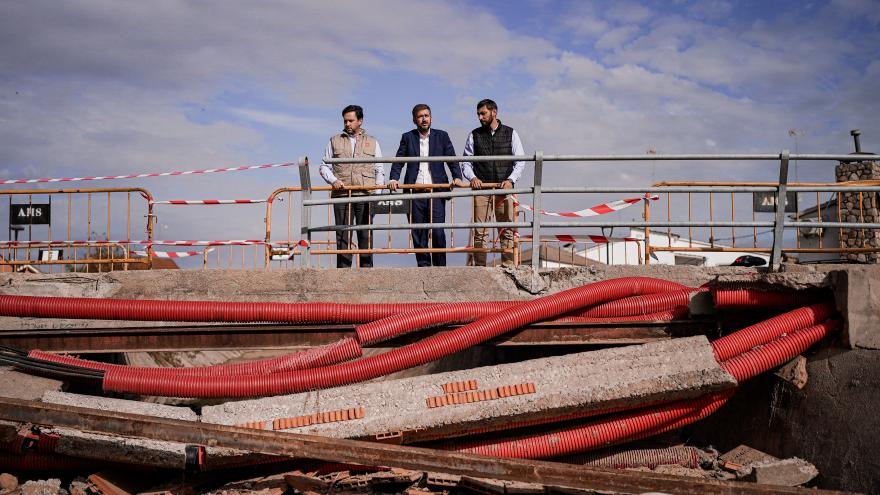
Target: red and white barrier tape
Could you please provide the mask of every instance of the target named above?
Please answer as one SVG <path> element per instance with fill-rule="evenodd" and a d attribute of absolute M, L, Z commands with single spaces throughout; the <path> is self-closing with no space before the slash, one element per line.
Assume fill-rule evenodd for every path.
<path fill-rule="evenodd" d="M 152 251 L 152 258 L 183 258 L 193 256 L 206 254 L 212 251 L 215 248 L 209 248 L 202 251 L 187 251 L 183 252 L 163 251 Z M 147 257 L 147 251 L 132 250 L 131 253 L 139 256 Z"/>
<path fill-rule="evenodd" d="M 151 204 L 185 205 L 208 205 L 231 204 L 255 204 L 268 202 L 266 199 L 208 199 L 204 200 L 166 200 L 152 201 Z"/>
<path fill-rule="evenodd" d="M 57 246 L 98 245 L 110 245 L 114 244 L 131 245 L 142 245 L 147 246 L 154 245 L 177 246 L 212 246 L 235 245 L 291 245 L 305 247 L 310 246 L 306 240 L 292 241 L 279 241 L 267 242 L 263 240 L 151 240 L 52 240 L 50 241 L 0 241 L 0 246 L 7 246 L 11 247 L 40 245 Z"/>
<path fill-rule="evenodd" d="M 641 238 L 629 237 L 610 237 L 598 235 L 566 235 L 562 234 L 554 235 L 547 235 L 545 234 L 541 236 L 541 241 L 552 240 L 569 243 L 588 242 L 599 244 L 603 244 L 613 242 L 640 242 L 645 240 Z M 520 241 L 530 241 L 534 238 L 530 235 L 519 236 Z"/>
<path fill-rule="evenodd" d="M 605 203 L 581 210 L 573 212 L 550 212 L 543 210 L 540 211 L 541 214 L 552 216 L 567 217 L 587 217 L 606 214 L 621 210 L 640 202 L 650 200 L 655 201 L 659 199 L 659 196 L 650 196 L 646 194 L 643 198 L 629 198 Z M 529 211 L 534 211 L 533 207 L 527 204 L 519 203 L 515 198 L 514 205 Z"/>
<path fill-rule="evenodd" d="M 133 174 L 110 176 L 94 176 L 67 178 L 16 179 L 0 180 L 0 185 L 8 184 L 44 183 L 67 182 L 101 180 L 124 179 L 130 179 L 154 177 L 177 176 L 226 172 L 243 171 L 259 169 L 264 169 L 294 166 L 298 164 L 292 163 L 282 163 L 220 168 L 205 169 L 185 171 L 179 171 L 156 173 L 149 173 Z"/>

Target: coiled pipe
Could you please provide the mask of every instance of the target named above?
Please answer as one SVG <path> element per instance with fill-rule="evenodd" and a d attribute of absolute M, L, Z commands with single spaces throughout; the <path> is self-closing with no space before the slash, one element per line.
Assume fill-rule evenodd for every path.
<path fill-rule="evenodd" d="M 573 464 L 616 469 L 646 468 L 653 469 L 661 465 L 676 465 L 692 469 L 700 468 L 701 462 L 705 455 L 698 448 L 687 446 L 677 446 L 668 448 L 650 449 L 636 449 L 611 454 L 603 453 L 594 453 L 580 454 L 559 459 L 559 461 Z"/>
<path fill-rule="evenodd" d="M 265 375 L 218 377 L 185 376 L 172 381 L 120 369 L 107 370 L 103 380 L 103 389 L 108 392 L 123 392 L 149 395 L 210 398 L 215 397 L 248 397 L 274 395 L 333 387 L 366 380 L 423 364 L 462 350 L 522 326 L 576 310 L 583 307 L 638 294 L 662 292 L 670 282 L 644 277 L 631 277 L 598 282 L 522 303 L 505 311 L 496 313 L 449 332 L 428 337 L 420 341 L 382 354 L 331 366 Z"/>

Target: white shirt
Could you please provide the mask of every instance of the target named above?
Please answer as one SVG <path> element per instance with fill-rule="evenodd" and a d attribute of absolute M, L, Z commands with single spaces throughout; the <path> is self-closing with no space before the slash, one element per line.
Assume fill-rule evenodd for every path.
<path fill-rule="evenodd" d="M 430 171 L 428 162 L 420 162 L 418 175 L 416 180 L 416 184 L 429 184 L 433 182 Z M 419 132 L 420 155 L 418 156 L 425 157 L 429 156 L 429 145 L 430 129 L 427 135 L 423 135 Z"/>
<path fill-rule="evenodd" d="M 327 183 L 332 185 L 338 180 L 332 172 L 332 165 L 323 162 L 319 168 L 319 172 L 321 176 Z M 384 169 L 382 163 L 375 163 L 376 185 L 384 185 Z M 331 139 L 326 146 L 323 159 L 333 158 L 332 141 Z M 356 136 L 347 135 L 350 143 L 352 155 L 353 155 L 356 143 Z M 375 152 L 375 157 L 380 159 L 383 155 L 378 141 L 376 141 Z"/>
<path fill-rule="evenodd" d="M 518 181 L 522 174 L 525 165 L 525 161 L 515 161 L 511 173 L 507 179 L 514 184 Z M 525 153 L 520 139 L 515 128 L 512 132 L 511 149 L 513 155 L 524 155 Z M 471 162 L 462 161 L 460 164 L 463 176 L 467 181 L 471 181 L 475 176 Z M 462 156 L 474 156 L 474 149 L 473 134 L 469 132 Z M 496 130 L 491 130 L 493 136 Z"/>

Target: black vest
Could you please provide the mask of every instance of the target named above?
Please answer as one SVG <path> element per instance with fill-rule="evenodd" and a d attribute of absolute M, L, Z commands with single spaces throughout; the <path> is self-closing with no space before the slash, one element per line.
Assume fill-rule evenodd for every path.
<path fill-rule="evenodd" d="M 500 123 L 493 135 L 490 128 L 482 126 L 472 131 L 475 156 L 512 155 L 512 141 L 513 129 Z M 488 162 L 472 162 L 473 170 L 476 177 L 485 182 L 494 183 L 499 183 L 507 179 L 513 170 L 514 161 L 490 161 Z"/>

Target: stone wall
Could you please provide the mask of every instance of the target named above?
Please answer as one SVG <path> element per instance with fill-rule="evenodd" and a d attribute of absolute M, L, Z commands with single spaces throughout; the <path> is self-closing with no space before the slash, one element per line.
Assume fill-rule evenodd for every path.
<path fill-rule="evenodd" d="M 880 222 L 880 203 L 877 192 L 856 193 L 844 193 L 840 194 L 841 216 L 841 221 L 865 223 Z M 836 178 L 837 182 L 880 180 L 880 163 L 866 161 L 864 162 L 841 162 L 836 168 Z M 880 230 L 858 229 L 840 229 L 840 239 L 842 247 L 855 248 L 880 248 Z M 852 253 L 846 255 L 847 259 L 860 262 L 875 263 L 880 262 L 880 253 Z"/>

